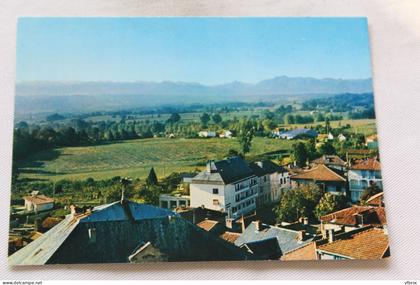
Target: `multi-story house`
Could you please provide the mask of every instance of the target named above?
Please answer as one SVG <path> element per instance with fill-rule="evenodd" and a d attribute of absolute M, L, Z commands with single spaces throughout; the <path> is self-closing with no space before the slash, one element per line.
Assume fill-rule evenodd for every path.
<path fill-rule="evenodd" d="M 320 164 L 315 167 L 311 169 L 307 170 L 291 176 L 291 181 L 292 187 L 298 187 L 301 185 L 315 184 L 319 186 L 323 190 L 330 193 L 335 194 L 341 194 L 346 195 L 347 185 L 347 180 L 344 176 L 344 173 L 338 170 L 330 168 L 323 164 Z"/>
<path fill-rule="evenodd" d="M 203 207 L 213 210 L 221 211 L 226 213 L 228 218 L 236 218 L 255 210 L 258 193 L 258 178 L 246 162 L 241 157 L 233 157 L 219 161 L 211 161 L 207 162 L 206 169 L 195 176 L 191 182 L 190 187 L 191 207 Z"/>
<path fill-rule="evenodd" d="M 279 201 L 281 196 L 282 191 L 286 190 L 290 188 L 290 176 L 288 171 L 284 167 L 280 166 L 269 160 L 265 160 L 249 164 L 253 170 L 255 174 L 259 179 L 259 190 L 258 195 L 257 206 L 261 206 L 275 202 Z"/>
<path fill-rule="evenodd" d="M 370 184 L 375 183 L 378 188 L 382 189 L 382 182 L 381 169 L 380 162 L 375 158 L 367 158 L 369 159 L 361 160 L 357 161 L 349 167 L 348 173 L 349 187 L 352 202 L 358 202 L 362 193 Z"/>

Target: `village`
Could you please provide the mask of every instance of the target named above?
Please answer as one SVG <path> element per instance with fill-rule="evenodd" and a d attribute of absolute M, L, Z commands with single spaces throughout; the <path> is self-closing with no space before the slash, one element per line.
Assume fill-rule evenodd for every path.
<path fill-rule="evenodd" d="M 139 263 L 151 261 L 272 260 L 375 259 L 389 257 L 388 237 L 383 198 L 380 159 L 377 153 L 377 135 L 367 136 L 363 148 L 346 150 L 345 155 L 326 154 L 299 165 L 295 160 L 284 164 L 271 160 L 248 161 L 239 155 L 233 155 L 222 160 L 209 160 L 202 171 L 184 177 L 179 187 L 186 187 L 189 191 L 176 194 L 160 194 L 158 205 L 151 205 L 128 200 L 124 195 L 124 183 L 122 183 L 120 199 L 107 204 L 91 207 L 81 207 L 70 204 L 62 210 L 70 213 L 61 218 L 47 215 L 29 220 L 29 213 L 44 213 L 54 208 L 54 199 L 35 191 L 24 197 L 24 205 L 15 209 L 21 219 L 12 220 L 9 241 L 9 264 L 14 265 L 58 263 Z M 296 128 L 288 130 L 273 130 L 272 135 L 273 139 L 306 141 L 315 140 L 320 145 L 333 141 L 343 142 L 348 138 L 343 134 L 333 135 L 330 131 L 322 135 L 310 128 Z M 212 131 L 201 131 L 198 136 L 209 139 L 218 136 L 231 139 L 234 134 L 226 130 L 219 134 Z M 310 195 L 318 197 L 310 200 Z"/>

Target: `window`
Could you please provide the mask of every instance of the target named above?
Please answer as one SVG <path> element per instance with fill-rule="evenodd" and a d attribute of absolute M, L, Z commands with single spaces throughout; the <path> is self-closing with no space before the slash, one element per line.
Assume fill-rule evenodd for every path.
<path fill-rule="evenodd" d="M 219 206 L 219 200 L 217 199 L 213 199 L 213 205 L 217 206 L 218 204 Z"/>
<path fill-rule="evenodd" d="M 218 188 L 213 188 L 213 194 L 219 194 L 219 192 Z"/>

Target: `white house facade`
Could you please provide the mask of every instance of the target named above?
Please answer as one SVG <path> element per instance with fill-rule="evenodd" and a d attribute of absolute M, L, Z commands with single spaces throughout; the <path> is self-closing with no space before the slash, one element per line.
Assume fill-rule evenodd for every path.
<path fill-rule="evenodd" d="M 371 183 L 375 183 L 378 188 L 383 189 L 382 184 L 382 178 L 381 173 L 380 162 L 374 158 L 370 158 L 365 160 L 359 161 L 350 167 L 348 171 L 349 189 L 351 197 L 352 202 L 358 202 L 362 193 Z"/>
<path fill-rule="evenodd" d="M 220 161 L 208 161 L 206 169 L 195 176 L 192 180 L 190 186 L 191 207 L 203 207 L 213 210 L 220 211 L 226 213 L 228 218 L 237 218 L 244 214 L 251 212 L 256 209 L 256 202 L 258 194 L 258 178 L 244 160 L 239 157 L 233 157 Z"/>

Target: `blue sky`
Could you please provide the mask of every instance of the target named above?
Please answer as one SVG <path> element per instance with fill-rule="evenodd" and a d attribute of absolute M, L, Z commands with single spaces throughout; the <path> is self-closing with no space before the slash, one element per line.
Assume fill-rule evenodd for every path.
<path fill-rule="evenodd" d="M 180 81 L 214 84 L 225 83 L 237 80 L 251 83 L 281 75 L 326 78 L 358 79 L 371 77 L 371 69 L 367 22 L 365 18 L 20 18 L 18 25 L 17 56 L 17 81 L 47 80 L 52 81 Z"/>

